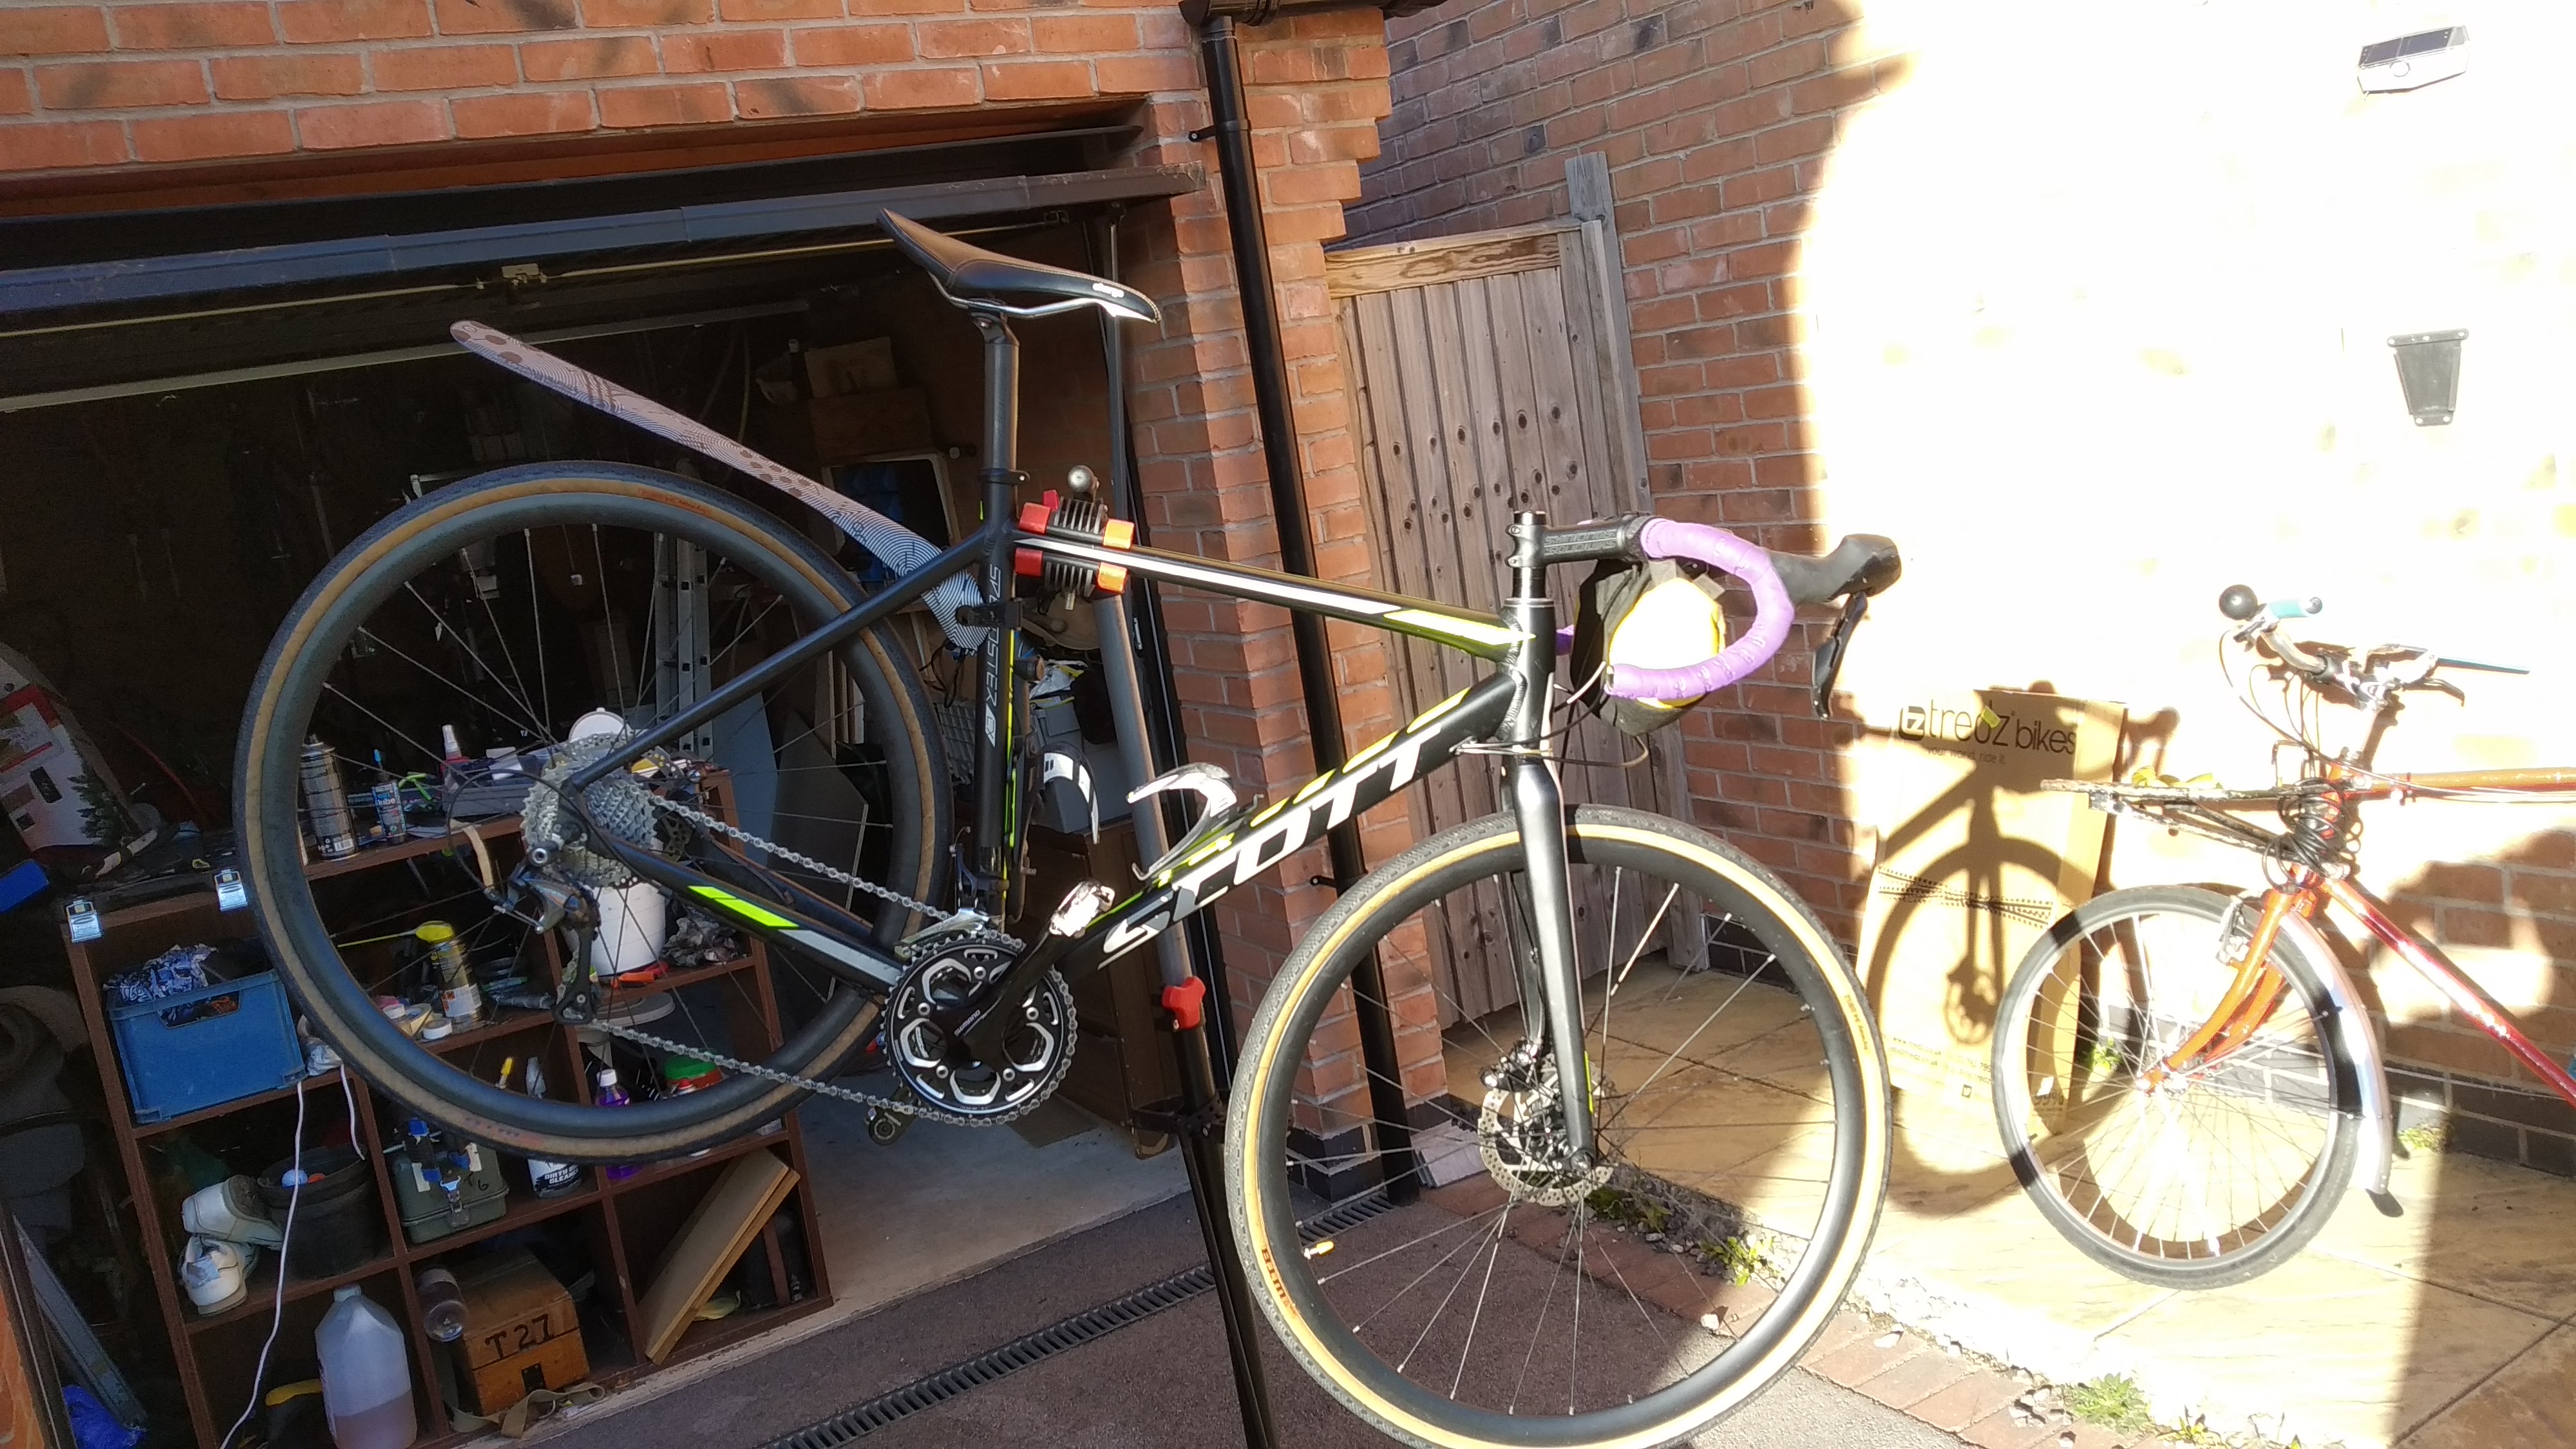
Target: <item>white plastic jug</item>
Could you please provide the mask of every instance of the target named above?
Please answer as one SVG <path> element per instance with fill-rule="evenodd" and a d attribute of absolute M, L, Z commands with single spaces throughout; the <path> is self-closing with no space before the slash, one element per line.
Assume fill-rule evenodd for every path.
<path fill-rule="evenodd" d="M 418 1435 L 405 1335 L 388 1311 L 363 1295 L 355 1284 L 336 1288 L 333 1303 L 316 1330 L 324 1403 L 330 1431 L 337 1449 L 406 1449 Z"/>
<path fill-rule="evenodd" d="M 599 921 L 589 949 L 589 963 L 596 976 L 613 976 L 646 968 L 658 961 L 667 937 L 667 900 L 658 886 L 640 881 L 624 887 L 598 889 L 596 896 Z M 576 720 L 568 736 L 572 741 L 613 734 L 627 727 L 622 717 L 607 709 L 593 709 Z"/>

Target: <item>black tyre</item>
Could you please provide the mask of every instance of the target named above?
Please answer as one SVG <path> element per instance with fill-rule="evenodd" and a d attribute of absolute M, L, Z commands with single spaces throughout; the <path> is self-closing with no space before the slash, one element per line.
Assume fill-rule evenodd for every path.
<path fill-rule="evenodd" d="M 235 784 L 242 863 L 263 935 L 303 1007 L 351 1065 L 413 1111 L 505 1149 L 573 1161 L 644 1160 L 689 1151 L 765 1123 L 799 1101 L 803 1089 L 738 1073 L 708 1089 L 607 1111 L 575 1101 L 569 1061 L 551 1059 L 551 1101 L 493 1085 L 502 1059 L 543 1043 L 550 1017 L 526 1011 L 431 1045 L 407 1036 L 379 1009 L 378 994 L 419 994 L 419 976 L 383 943 L 428 913 L 450 921 L 477 960 L 545 988 L 564 950 L 486 902 L 470 852 L 451 851 L 369 871 L 337 870 L 309 845 L 299 754 L 308 738 L 328 742 L 351 788 L 390 774 L 437 777 L 443 723 L 479 745 L 551 746 L 585 709 L 606 708 L 635 723 L 661 716 L 858 602 L 851 574 L 787 526 L 734 496 L 685 478 L 613 463 L 558 463 L 509 468 L 439 489 L 385 518 L 346 548 L 308 589 L 274 640 L 246 705 Z M 880 627 L 790 675 L 709 727 L 687 752 L 725 764 L 744 827 L 917 899 L 931 899 L 947 834 L 947 780 L 921 684 L 893 632 Z M 772 999 L 760 1000 L 749 972 L 719 973 L 634 1000 L 653 1031 L 804 1076 L 830 1068 L 872 1032 L 879 1003 L 821 966 L 771 948 Z M 911 915 L 772 857 L 763 863 L 839 895 L 889 943 L 911 927 Z M 780 1019 L 786 1039 L 773 1053 L 743 1052 L 743 1022 Z"/>
<path fill-rule="evenodd" d="M 2236 898 L 2196 887 L 2147 887 L 2109 892 L 2072 911 L 2029 949 L 2002 997 L 1992 1054 L 1993 1101 L 2003 1142 L 2029 1199 L 2066 1240 L 2098 1262 L 2140 1282 L 2176 1289 L 2208 1289 L 2253 1279 L 2299 1251 L 2325 1225 L 2351 1178 L 2360 1132 L 2357 1080 L 2331 1031 L 2332 1012 L 2320 975 L 2293 935 L 2277 936 L 2268 963 L 2281 979 L 2269 1014 L 2235 1047 L 2168 1068 L 2167 1061 L 2219 1009 L 2259 908 L 2259 897 Z"/>
<path fill-rule="evenodd" d="M 1695 1435 L 1790 1369 L 1843 1300 L 1874 1230 L 1888 1177 L 1889 1096 L 1878 1038 L 1851 969 L 1811 913 L 1761 867 L 1687 824 L 1633 811 L 1587 807 L 1571 814 L 1568 835 L 1599 1157 L 1588 1169 L 1550 1158 L 1554 1069 L 1489 1088 L 1477 1075 L 1525 1037 L 1520 1006 L 1467 1015 L 1461 961 L 1496 963 L 1496 980 L 1528 953 L 1521 837 L 1507 815 L 1464 824 L 1381 866 L 1327 913 L 1293 955 L 1254 1018 L 1237 1069 L 1227 1137 L 1229 1197 L 1248 1278 L 1282 1343 L 1338 1400 L 1397 1440 L 1417 1446 L 1653 1446 Z M 1374 951 L 1398 1000 L 1407 1083 L 1426 1160 L 1482 1164 L 1412 1204 L 1367 1214 L 1398 1169 L 1379 1156 L 1350 1014 L 1349 974 Z M 1425 999 L 1409 985 L 1427 975 L 1454 1017 L 1438 1065 L 1414 1062 L 1430 1046 Z M 1676 969 L 1669 943 L 1723 922 L 1704 970 Z"/>

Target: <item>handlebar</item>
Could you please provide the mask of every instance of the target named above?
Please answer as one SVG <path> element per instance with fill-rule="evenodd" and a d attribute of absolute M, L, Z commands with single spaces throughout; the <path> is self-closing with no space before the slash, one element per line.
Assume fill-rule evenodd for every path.
<path fill-rule="evenodd" d="M 2249 586 L 2238 584 L 2226 588 L 2220 596 L 2219 608 L 2227 618 L 2241 623 L 2254 620 L 2258 613 L 2273 620 L 2316 616 L 2324 610 L 2322 597 L 2285 598 L 2263 603 Z"/>
<path fill-rule="evenodd" d="M 2363 650 L 2328 644 L 2303 645 L 2282 632 L 2277 625 L 2288 619 L 2312 617 L 2323 611 L 2323 600 L 2315 596 L 2260 602 L 2252 589 L 2239 583 L 2224 590 L 2219 599 L 2220 612 L 2239 626 L 2230 633 L 2238 643 L 2264 648 L 2313 686 L 2338 689 L 2370 709 L 2385 708 L 2402 690 L 2433 689 L 2459 696 L 2456 686 L 2430 678 L 2436 669 L 2446 668 L 2523 675 L 2527 669 L 2434 655 L 2416 646 L 2385 644 Z"/>
<path fill-rule="evenodd" d="M 1729 644 L 1714 658 L 1689 666 L 1661 669 L 1612 664 L 1604 689 L 1612 697 L 1661 702 L 1692 700 L 1748 676 L 1770 660 L 1786 638 L 1795 608 L 1768 551 L 1723 529 L 1666 519 L 1649 519 L 1638 532 L 1635 551 L 1641 559 L 1686 559 L 1728 572 L 1746 585 L 1755 600 L 1756 617 L 1752 627 Z"/>
<path fill-rule="evenodd" d="M 1637 516 L 1611 522 L 1548 530 L 1538 549 L 1543 563 L 1609 558 L 1688 560 L 1732 575 L 1751 591 L 1757 608 L 1754 624 L 1713 658 L 1690 666 L 1660 669 L 1613 665 L 1603 687 L 1608 696 L 1634 700 L 1676 702 L 1698 698 L 1752 674 L 1770 660 L 1786 640 L 1797 605 L 1846 598 L 1845 614 L 1818 660 L 1818 697 L 1828 694 L 1849 636 L 1869 598 L 1895 583 L 1902 574 L 1901 555 L 1893 541 L 1874 535 L 1849 535 L 1825 556 L 1813 557 L 1768 551 L 1722 528 L 1668 519 Z"/>

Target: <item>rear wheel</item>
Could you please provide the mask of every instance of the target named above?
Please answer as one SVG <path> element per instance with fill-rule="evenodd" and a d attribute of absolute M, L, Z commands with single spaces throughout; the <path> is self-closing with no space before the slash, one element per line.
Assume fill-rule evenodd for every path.
<path fill-rule="evenodd" d="M 1791 1367 L 1840 1304 L 1867 1247 L 1888 1179 L 1889 1099 L 1877 1037 L 1850 969 L 1810 912 L 1757 865 L 1686 824 L 1632 811 L 1587 807 L 1571 814 L 1567 839 L 1597 1139 L 1593 1163 L 1567 1157 L 1552 1065 L 1531 1052 L 1521 1007 L 1472 1015 L 1455 968 L 1473 958 L 1505 978 L 1531 956 L 1523 846 L 1513 818 L 1497 815 L 1448 831 L 1382 866 L 1328 912 L 1291 958 L 1251 1026 L 1237 1071 L 1228 1129 L 1229 1198 L 1250 1281 L 1282 1343 L 1337 1399 L 1402 1443 L 1432 1446 L 1653 1446 L 1685 1439 L 1740 1405 Z M 1350 975 L 1374 952 L 1400 1000 L 1424 977 L 1457 1018 L 1440 1063 L 1418 1062 L 1427 1034 L 1405 1031 L 1408 1097 L 1421 1098 L 1412 1167 L 1378 1150 L 1351 1012 Z M 1716 921 L 1730 926 L 1701 971 L 1676 970 L 1667 943 Z M 1409 1182 L 1427 1159 L 1436 1187 L 1408 1206 L 1388 1206 L 1387 1181 Z"/>
<path fill-rule="evenodd" d="M 2111 891 L 2077 908 L 2031 947 L 2002 997 L 1992 1055 L 1993 1100 L 2004 1145 L 2030 1199 L 2063 1237 L 2096 1261 L 2140 1282 L 2199 1290 L 2246 1281 L 2293 1255 L 2323 1227 L 2350 1180 L 2358 1143 L 2357 1087 L 2328 1027 L 2332 1015 L 2320 974 L 2292 935 L 2277 936 L 2266 963 L 2276 988 L 2270 1008 L 2233 1047 L 2207 1050 L 2168 1069 L 2166 1061 L 2220 1010 L 2260 908 L 2259 897 L 2235 898 L 2190 886 Z"/>
<path fill-rule="evenodd" d="M 379 997 L 418 999 L 434 984 L 402 945 L 430 917 L 451 927 L 485 980 L 518 978 L 526 994 L 552 988 L 568 949 L 489 903 L 470 847 L 367 870 L 341 867 L 337 819 L 316 820 L 304 777 L 326 750 L 359 803 L 349 824 L 362 842 L 375 819 L 363 800 L 369 784 L 400 779 L 415 802 L 441 794 L 442 729 L 452 725 L 468 748 L 554 749 L 586 711 L 605 710 L 636 726 L 666 717 L 859 601 L 852 577 L 815 546 L 743 500 L 688 479 L 621 465 L 569 462 L 505 469 L 438 490 L 386 518 L 349 546 L 308 590 L 273 642 L 247 705 L 236 781 L 242 863 L 265 938 L 304 1008 L 353 1067 L 413 1111 L 513 1151 L 574 1160 L 640 1160 L 693 1149 L 768 1121 L 794 1104 L 802 1090 L 745 1074 L 612 1110 L 581 1105 L 559 1058 L 548 1069 L 553 1101 L 493 1084 L 508 1057 L 532 1058 L 551 1019 L 541 1011 L 495 1004 L 490 1025 L 429 1044 L 408 1035 L 380 1008 Z M 920 901 L 931 897 L 946 836 L 947 784 L 921 685 L 893 632 L 880 627 L 773 683 L 673 751 L 723 767 L 732 808 L 749 833 Z M 832 1068 L 874 1030 L 878 1001 L 823 965 L 772 945 L 768 994 L 749 971 L 673 972 L 670 986 L 615 993 L 607 1011 L 654 1033 L 802 1077 Z M 913 926 L 912 914 L 754 846 L 749 859 L 843 903 L 889 944 Z M 711 926 L 664 897 L 675 943 Z M 515 815 L 479 826 L 506 868 Z M 636 787 L 612 779 L 648 819 L 655 813 Z M 585 887 L 608 911 L 624 904 L 596 881 Z M 770 1021 L 782 1025 L 784 1045 L 758 1050 Z"/>

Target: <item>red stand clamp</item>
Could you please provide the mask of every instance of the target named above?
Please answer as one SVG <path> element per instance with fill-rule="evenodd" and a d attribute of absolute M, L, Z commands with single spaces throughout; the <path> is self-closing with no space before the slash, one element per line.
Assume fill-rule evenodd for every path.
<path fill-rule="evenodd" d="M 1176 1030 L 1193 1030 L 1202 1026 L 1204 1021 L 1204 1006 L 1207 988 L 1204 979 L 1194 976 L 1182 984 L 1165 987 L 1161 994 L 1161 1005 L 1173 1016 Z"/>

